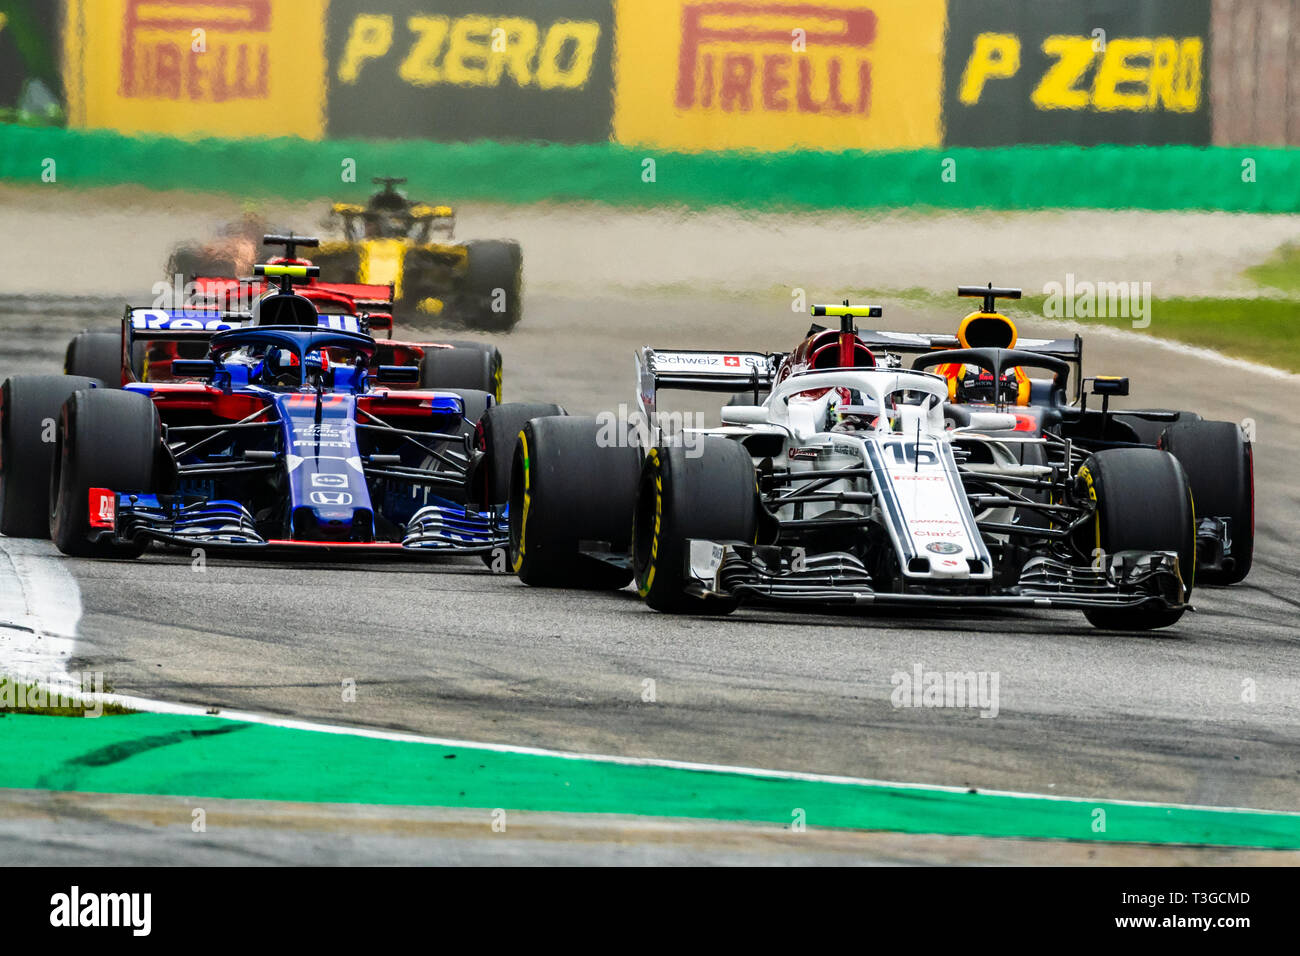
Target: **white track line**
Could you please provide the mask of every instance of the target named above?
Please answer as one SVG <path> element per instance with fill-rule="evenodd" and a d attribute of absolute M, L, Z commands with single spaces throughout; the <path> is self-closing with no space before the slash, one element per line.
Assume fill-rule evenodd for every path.
<path fill-rule="evenodd" d="M 1214 350 L 1139 332 L 1100 324 L 1092 324 L 1056 319 L 1047 319 L 1031 313 L 1031 322 L 1050 322 L 1054 326 L 1064 327 L 1072 333 L 1077 332 L 1085 338 L 1095 336 L 1132 342 L 1140 342 L 1156 346 L 1167 351 L 1268 377 L 1286 381 L 1300 382 L 1300 374 L 1291 373 L 1275 367 L 1229 356 Z M 1300 312 L 1300 302 L 1296 308 Z"/>

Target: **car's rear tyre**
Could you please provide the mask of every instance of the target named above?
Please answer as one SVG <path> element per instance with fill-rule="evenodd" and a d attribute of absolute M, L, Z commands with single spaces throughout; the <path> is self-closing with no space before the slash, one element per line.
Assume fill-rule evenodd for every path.
<path fill-rule="evenodd" d="M 450 349 L 427 349 L 421 364 L 421 386 L 425 388 L 446 389 L 470 389 L 486 392 L 494 396 L 498 403 L 502 400 L 502 383 L 503 379 L 501 354 L 495 346 L 479 343 L 463 342 Z"/>
<path fill-rule="evenodd" d="M 469 325 L 486 331 L 510 331 L 522 316 L 522 252 L 518 243 L 510 240 L 473 240 L 466 242 L 467 258 L 464 287 L 473 302 L 471 313 L 466 318 Z"/>
<path fill-rule="evenodd" d="M 445 389 L 461 398 L 464 409 L 464 417 L 455 432 L 473 442 L 479 423 L 490 408 L 495 407 L 495 398 L 487 392 L 470 389 Z M 459 487 L 439 486 L 432 489 L 437 496 L 462 505 L 468 503 L 472 496 L 468 481 Z M 422 465 L 435 472 L 451 472 L 455 477 L 459 477 L 459 470 L 456 465 L 430 455 Z M 464 454 L 464 446 L 452 445 L 445 449 L 460 455 Z"/>
<path fill-rule="evenodd" d="M 480 420 L 475 434 L 475 447 L 483 454 L 472 480 L 471 500 L 484 507 L 502 506 L 508 504 L 515 447 L 518 437 L 524 426 L 530 419 L 568 415 L 563 406 L 543 403 L 506 403 L 493 406 Z"/>
<path fill-rule="evenodd" d="M 0 533 L 13 537 L 48 539 L 49 486 L 61 408 L 69 396 L 94 384 L 91 379 L 72 376 L 15 376 L 6 380 L 0 388 Z"/>
<path fill-rule="evenodd" d="M 1198 519 L 1210 517 L 1228 518 L 1231 541 L 1231 555 L 1221 570 L 1201 566 L 1197 571 L 1200 584 L 1228 585 L 1240 582 L 1247 576 L 1253 563 L 1254 513 L 1253 449 L 1239 426 L 1231 421 L 1179 421 L 1165 429 L 1160 439 L 1161 447 L 1176 457 L 1187 474 Z"/>
<path fill-rule="evenodd" d="M 1173 421 L 1154 421 L 1127 414 L 1121 411 L 1116 413 L 1115 417 L 1123 421 L 1133 428 L 1142 444 L 1156 446 L 1163 431 L 1176 423 L 1201 421 L 1201 416 L 1195 412 L 1164 409 L 1151 409 L 1149 411 L 1170 412 L 1178 417 Z"/>
<path fill-rule="evenodd" d="M 637 488 L 639 451 L 628 442 L 602 440 L 602 426 L 595 418 L 562 417 L 533 418 L 524 425 L 514 450 L 509 499 L 510 554 L 511 568 L 529 586 L 579 588 L 597 590 L 622 588 L 631 580 L 632 572 L 625 559 L 631 543 L 632 512 Z M 608 559 L 583 553 L 584 542 L 598 542 L 608 549 Z"/>
<path fill-rule="evenodd" d="M 1103 557 L 1127 550 L 1177 552 L 1183 584 L 1183 601 L 1190 599 L 1195 576 L 1195 522 L 1191 492 L 1182 468 L 1175 457 L 1155 448 L 1121 448 L 1098 451 L 1086 461 L 1079 473 L 1090 485 L 1097 504 L 1092 542 Z M 1121 630 L 1148 630 L 1172 625 L 1180 619 L 1185 609 L 1105 608 L 1085 611 L 1085 616 L 1096 628 Z"/>
<path fill-rule="evenodd" d="M 161 440 L 161 426 L 156 408 L 146 396 L 134 392 L 89 389 L 73 393 L 65 402 L 60 415 L 54 463 L 49 484 L 49 532 L 57 547 L 65 554 L 87 557 L 136 557 L 147 547 L 145 543 L 114 544 L 89 541 L 89 489 L 104 488 L 119 492 L 154 493 L 156 481 L 156 462 Z"/>
<path fill-rule="evenodd" d="M 753 542 L 757 534 L 759 510 L 755 473 L 750 454 L 736 441 L 707 438 L 697 449 L 674 446 L 651 449 L 642 465 L 635 511 L 633 542 L 633 564 L 638 592 L 650 608 L 669 613 L 727 614 L 740 603 L 734 598 L 706 598 L 686 593 L 686 566 L 688 539 Z"/>
<path fill-rule="evenodd" d="M 496 400 L 492 393 L 474 389 L 456 388 L 447 390 L 461 397 L 464 407 L 464 428 L 467 434 L 474 434 L 477 424 L 486 413 L 488 409 L 495 406 Z"/>
<path fill-rule="evenodd" d="M 88 331 L 79 334 L 72 339 L 65 351 L 64 374 L 99 379 L 107 388 L 120 388 L 122 384 L 122 342 L 120 333 Z"/>

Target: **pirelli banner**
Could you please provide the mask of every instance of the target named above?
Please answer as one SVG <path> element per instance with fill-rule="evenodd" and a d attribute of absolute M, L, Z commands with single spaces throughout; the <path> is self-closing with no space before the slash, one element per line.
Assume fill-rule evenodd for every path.
<path fill-rule="evenodd" d="M 948 0 L 948 29 L 945 56 L 944 118 L 948 145 L 995 146 L 1014 144 L 1209 144 L 1211 124 L 1208 92 L 1210 0 Z"/>
<path fill-rule="evenodd" d="M 318 140 L 324 133 L 325 62 L 323 58 L 326 0 L 68 0 L 63 42 L 69 126 L 113 128 L 124 132 L 232 137 L 289 135 Z"/>
<path fill-rule="evenodd" d="M 682 150 L 898 149 L 939 145 L 945 0 L 618 0 L 614 132 L 618 142 Z"/>
<path fill-rule="evenodd" d="M 68 125 L 188 136 L 603 142 L 669 150 L 881 150 L 1050 143 L 1207 144 L 1211 135 L 1208 82 L 1211 0 L 63 0 L 63 79 Z M 56 79 L 2 83 L 0 108 L 58 116 Z M 0 41 L 33 35 L 42 18 L 16 15 L 37 0 L 0 0 Z M 26 71 L 41 79 L 39 56 Z"/>
<path fill-rule="evenodd" d="M 558 142 L 608 142 L 611 122 L 614 18 L 611 0 L 330 0 L 327 56 L 329 67 L 328 118 L 331 137 L 419 138 L 439 140 L 544 140 Z"/>

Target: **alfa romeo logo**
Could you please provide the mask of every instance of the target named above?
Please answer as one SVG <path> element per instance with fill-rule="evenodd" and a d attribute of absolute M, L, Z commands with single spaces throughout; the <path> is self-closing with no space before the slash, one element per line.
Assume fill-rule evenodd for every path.
<path fill-rule="evenodd" d="M 926 549 L 932 553 L 941 554 L 956 554 L 962 551 L 961 546 L 949 542 L 939 541 L 926 544 Z"/>

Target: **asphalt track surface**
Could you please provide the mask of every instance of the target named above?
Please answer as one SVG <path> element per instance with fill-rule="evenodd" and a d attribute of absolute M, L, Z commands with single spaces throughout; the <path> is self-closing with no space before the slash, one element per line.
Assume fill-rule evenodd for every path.
<path fill-rule="evenodd" d="M 1300 591 L 1297 587 L 1300 494 L 1293 477 L 1300 456 L 1300 405 L 1296 378 L 1268 375 L 1130 335 L 1087 334 L 1086 373 L 1127 374 L 1134 380 L 1130 406 L 1192 408 L 1209 418 L 1256 421 L 1257 544 L 1254 571 L 1242 586 L 1196 591 L 1195 610 L 1174 628 L 1150 633 L 1102 633 L 1076 613 L 941 614 L 881 613 L 809 614 L 747 608 L 723 619 L 661 616 L 644 608 L 633 592 L 595 593 L 537 590 L 488 571 L 478 559 L 349 563 L 209 557 L 198 571 L 189 555 L 155 551 L 136 561 L 64 560 L 80 586 L 83 609 L 73 670 L 103 671 L 115 691 L 135 696 L 479 741 L 1015 791 L 1284 810 L 1300 809 Z M 578 414 L 633 404 L 632 350 L 641 345 L 787 349 L 805 329 L 783 293 L 746 299 L 717 292 L 640 290 L 624 293 L 531 292 L 521 327 L 498 342 L 505 356 L 507 400 L 556 400 Z M 60 370 L 64 343 L 80 327 L 112 327 L 119 303 L 54 303 L 33 299 L 0 313 L 0 374 Z M 973 710 L 894 708 L 890 675 L 919 663 L 927 670 L 997 672 L 1001 709 L 993 720 Z M 951 311 L 895 303 L 882 327 L 934 331 L 953 328 L 964 306 L 955 299 Z M 1059 323 L 1038 322 L 1021 334 L 1067 335 Z M 310 842 L 283 858 L 313 860 Z M 356 701 L 344 703 L 341 685 L 356 681 Z M 655 702 L 643 701 L 646 680 L 654 680 Z M 709 397 L 683 408 L 708 409 Z"/>

